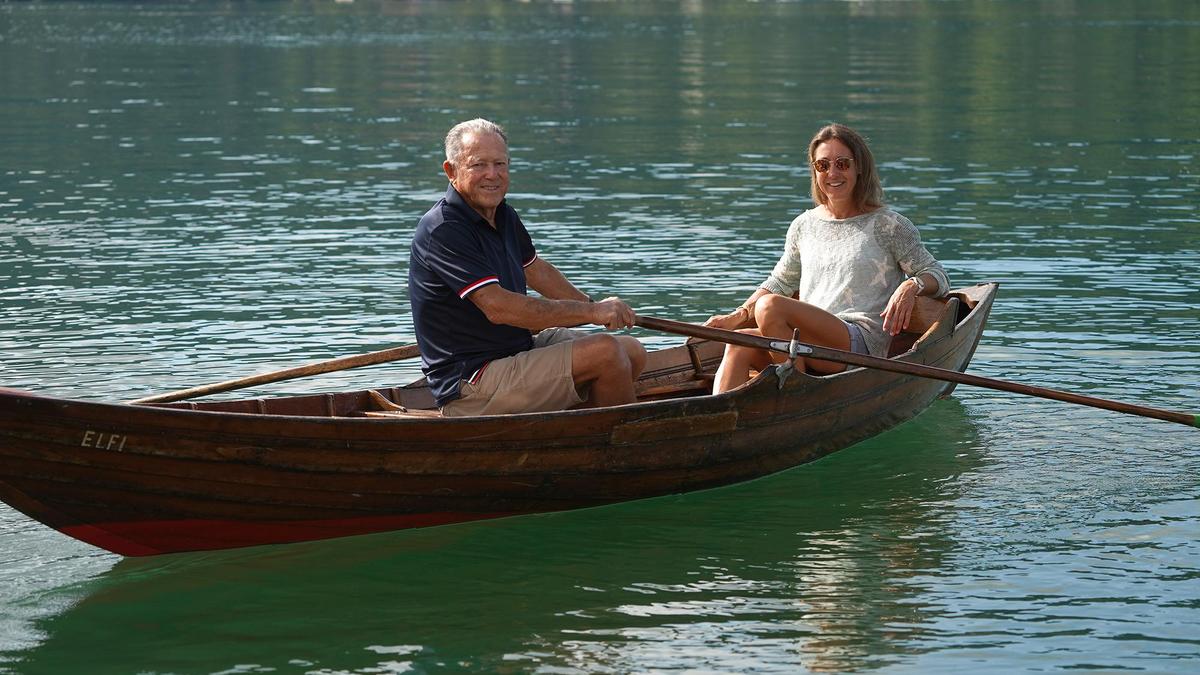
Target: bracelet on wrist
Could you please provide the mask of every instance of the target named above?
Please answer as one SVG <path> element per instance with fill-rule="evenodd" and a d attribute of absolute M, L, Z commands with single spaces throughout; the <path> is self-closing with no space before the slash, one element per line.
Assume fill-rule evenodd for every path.
<path fill-rule="evenodd" d="M 919 295 L 924 291 L 926 285 L 922 278 L 918 275 L 909 278 L 910 281 L 914 282 L 917 289 L 916 294 Z"/>

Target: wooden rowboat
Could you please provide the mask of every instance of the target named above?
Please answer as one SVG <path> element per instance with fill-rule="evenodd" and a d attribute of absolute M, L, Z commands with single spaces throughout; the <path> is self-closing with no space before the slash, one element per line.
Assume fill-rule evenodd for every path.
<path fill-rule="evenodd" d="M 635 404 L 600 409 L 453 419 L 438 418 L 424 382 L 378 390 L 222 401 L 135 405 L 54 398 L 0 388 L 0 499 L 31 517 L 72 537 L 119 554 L 133 556 L 301 541 L 592 506 L 722 486 L 759 477 L 812 461 L 912 418 L 955 386 L 943 381 L 861 367 L 823 378 L 793 373 L 782 381 L 771 367 L 744 386 L 717 396 L 707 393 L 724 345 L 698 341 L 651 352 Z M 964 371 L 979 341 L 996 292 L 995 283 L 957 289 L 920 322 L 921 332 L 897 335 L 892 348 L 894 359 Z"/>

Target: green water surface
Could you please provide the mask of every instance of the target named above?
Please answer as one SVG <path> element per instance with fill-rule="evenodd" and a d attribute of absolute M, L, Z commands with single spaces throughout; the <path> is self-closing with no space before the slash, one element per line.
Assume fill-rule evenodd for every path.
<path fill-rule="evenodd" d="M 509 128 L 513 158 L 511 199 L 545 256 L 591 295 L 619 294 L 644 313 L 694 322 L 737 305 L 771 270 L 790 219 L 809 206 L 805 144 L 829 120 L 851 123 L 871 139 L 891 204 L 912 219 L 955 283 L 997 280 L 1002 288 L 970 372 L 1194 414 L 1200 410 L 1200 4 L 1186 0 L 1070 2 L 353 2 L 0 3 L 0 386 L 92 400 L 121 400 L 413 341 L 405 287 L 409 238 L 417 219 L 445 189 L 439 139 L 456 120 L 486 115 Z M 126 560 L 68 539 L 0 505 L 0 669 L 16 673 L 396 673 L 1195 672 L 1200 666 L 1200 442 L 1186 426 L 962 386 L 911 423 L 816 463 L 736 487 L 589 510 L 296 545 Z M 245 393 L 264 395 L 403 383 L 420 376 L 416 363 L 403 363 L 286 382 Z M 650 347 L 677 344 L 677 337 L 636 332 Z"/>

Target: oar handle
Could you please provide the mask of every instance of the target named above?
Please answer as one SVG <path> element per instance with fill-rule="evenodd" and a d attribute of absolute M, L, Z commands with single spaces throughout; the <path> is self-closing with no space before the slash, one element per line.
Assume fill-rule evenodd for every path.
<path fill-rule="evenodd" d="M 388 362 L 416 357 L 420 354 L 418 346 L 414 344 L 362 354 L 342 357 L 315 363 L 207 385 L 198 386 L 190 388 L 128 401 L 129 404 L 164 403 L 268 383 Z"/>
<path fill-rule="evenodd" d="M 822 360 L 974 386 L 1050 399 L 1182 424 L 1200 429 L 1200 415 L 1170 411 L 1062 391 L 979 376 L 933 366 L 877 357 L 803 343 L 807 357 Z M 789 342 L 743 333 L 647 316 L 638 316 L 636 326 L 737 345 L 789 354 Z"/>

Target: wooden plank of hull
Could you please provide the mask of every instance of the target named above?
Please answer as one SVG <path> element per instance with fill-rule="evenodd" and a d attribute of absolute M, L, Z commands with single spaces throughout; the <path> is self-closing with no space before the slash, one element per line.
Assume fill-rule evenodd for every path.
<path fill-rule="evenodd" d="M 0 392 L 0 498 L 36 519 L 91 544 L 127 555 L 276 543 L 450 523 L 524 513 L 562 510 L 707 488 L 748 480 L 808 462 L 869 437 L 914 416 L 952 387 L 944 382 L 854 368 L 829 378 L 792 374 L 781 390 L 773 373 L 767 372 L 745 387 L 722 395 L 658 401 L 605 409 L 457 420 L 293 417 L 95 403 Z M 977 345 L 995 290 L 990 284 L 959 292 L 973 311 L 956 326 L 948 324 L 921 339 L 920 348 L 899 358 L 961 371 Z M 655 354 L 656 367 L 684 371 Z M 331 409 L 368 396 L 333 400 Z"/>

